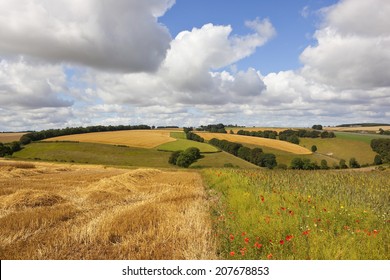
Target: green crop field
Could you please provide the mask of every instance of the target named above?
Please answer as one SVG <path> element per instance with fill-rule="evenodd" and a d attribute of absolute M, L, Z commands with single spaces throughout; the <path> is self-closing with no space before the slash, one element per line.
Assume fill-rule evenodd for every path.
<path fill-rule="evenodd" d="M 356 259 L 360 260 L 375 259 L 388 260 L 390 256 L 388 239 L 390 239 L 390 195 L 388 181 L 389 171 L 360 172 L 342 171 L 308 171 L 204 169 L 202 173 L 211 196 L 217 198 L 212 206 L 215 233 L 217 237 L 219 257 L 223 259 L 288 259 L 303 260 L 308 259 L 323 260 Z"/>
<path fill-rule="evenodd" d="M 199 149 L 201 153 L 212 153 L 219 152 L 219 149 L 216 148 L 206 143 L 202 143 L 194 141 L 183 139 L 179 139 L 175 141 L 163 144 L 157 147 L 157 150 L 162 151 L 175 151 L 184 150 L 191 147 L 195 147 Z"/>
<path fill-rule="evenodd" d="M 186 136 L 187 135 L 183 132 L 171 132 L 170 135 L 172 138 L 181 139 L 187 139 Z"/>
<path fill-rule="evenodd" d="M 203 168 L 218 167 L 216 168 L 223 167 L 235 167 L 237 168 L 258 169 L 259 167 L 237 157 L 225 152 L 220 152 L 216 153 L 211 153 L 203 154 L 203 158 L 202 158 L 198 160 L 189 167 L 192 168 Z"/>
<path fill-rule="evenodd" d="M 317 153 L 328 156 L 337 160 L 343 159 L 347 161 L 354 156 L 360 164 L 372 164 L 374 160 L 376 153 L 371 150 L 370 144 L 366 140 L 362 141 L 362 139 L 357 135 L 347 136 L 346 138 L 338 134 L 336 138 L 328 138 L 324 139 L 318 138 L 313 139 L 311 138 L 300 138 L 300 145 L 310 149 L 312 145 L 317 145 Z"/>
<path fill-rule="evenodd" d="M 13 154 L 13 158 L 22 159 L 52 161 L 96 164 L 108 165 L 131 166 L 156 167 L 173 167 L 168 163 L 168 159 L 171 153 L 162 152 L 154 149 L 149 149 L 125 147 L 111 145 L 91 143 L 59 142 L 40 142 L 27 145 L 20 151 Z"/>

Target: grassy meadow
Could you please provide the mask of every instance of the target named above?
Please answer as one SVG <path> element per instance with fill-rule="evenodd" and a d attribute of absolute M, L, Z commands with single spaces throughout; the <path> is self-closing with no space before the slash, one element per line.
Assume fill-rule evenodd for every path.
<path fill-rule="evenodd" d="M 346 259 L 381 259 L 386 260 L 390 258 L 389 246 L 390 230 L 390 196 L 388 180 L 389 171 L 379 172 L 293 171 L 208 169 L 202 171 L 211 196 L 215 199 L 212 211 L 214 219 L 214 229 L 218 237 L 218 256 L 223 259 L 292 259 L 299 260 L 314 259 L 318 260 L 327 259 L 331 260 Z"/>
<path fill-rule="evenodd" d="M 29 160 L 37 160 L 76 163 L 93 164 L 107 165 L 141 167 L 153 167 L 168 168 L 172 167 L 168 162 L 168 160 L 170 153 L 158 151 L 154 149 L 147 149 L 131 147 L 126 147 L 102 144 L 92 143 L 60 142 L 37 142 L 25 146 L 21 151 L 14 153 L 12 157 L 16 159 Z"/>
<path fill-rule="evenodd" d="M 162 151 L 167 151 L 171 152 L 176 151 L 182 150 L 180 151 L 186 150 L 186 149 L 191 147 L 195 147 L 199 149 L 201 153 L 215 153 L 220 151 L 219 149 L 206 143 L 202 143 L 184 139 L 177 139 L 176 141 L 163 144 L 157 147 L 157 150 Z"/>

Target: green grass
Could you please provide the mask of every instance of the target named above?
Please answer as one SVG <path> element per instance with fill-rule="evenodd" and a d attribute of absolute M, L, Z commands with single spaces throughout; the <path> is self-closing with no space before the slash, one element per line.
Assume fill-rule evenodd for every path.
<path fill-rule="evenodd" d="M 170 136 L 177 139 L 187 139 L 186 136 L 187 135 L 183 132 L 172 132 L 171 131 Z"/>
<path fill-rule="evenodd" d="M 390 197 L 388 181 L 389 171 L 378 172 L 303 171 L 261 170 L 205 169 L 202 173 L 211 195 L 214 228 L 218 241 L 220 259 L 324 259 L 328 260 L 349 259 L 375 259 L 388 260 L 390 256 L 388 241 L 390 237 Z"/>
<path fill-rule="evenodd" d="M 342 139 L 356 141 L 364 142 L 365 143 L 370 144 L 372 139 L 385 138 L 389 136 L 387 136 L 371 134 L 361 134 L 357 133 L 341 132 L 335 132 L 337 138 Z"/>
<path fill-rule="evenodd" d="M 20 151 L 13 154 L 13 158 L 22 159 L 38 160 L 49 161 L 83 163 L 108 165 L 131 166 L 154 167 L 173 167 L 168 163 L 168 159 L 171 153 L 162 152 L 152 149 L 148 149 L 125 147 L 110 145 L 91 143 L 59 142 L 40 142 L 27 145 Z"/>
<path fill-rule="evenodd" d="M 216 167 L 216 168 L 229 166 L 232 167 L 252 169 L 259 169 L 259 167 L 239 158 L 225 152 L 218 152 L 220 153 L 215 153 L 203 154 L 204 157 L 198 160 L 189 167 L 192 168 L 203 168 Z"/>
<path fill-rule="evenodd" d="M 162 151 L 175 151 L 184 150 L 191 147 L 195 147 L 199 149 L 201 153 L 213 153 L 218 152 L 220 151 L 216 148 L 206 143 L 202 143 L 194 141 L 183 139 L 179 139 L 173 142 L 165 143 L 157 147 L 157 150 Z"/>
<path fill-rule="evenodd" d="M 318 149 L 317 152 L 319 154 L 328 155 L 336 160 L 344 159 L 348 162 L 350 158 L 355 157 L 360 164 L 372 164 L 374 160 L 376 153 L 371 150 L 370 144 L 364 141 L 353 139 L 346 139 L 342 137 L 337 136 L 336 138 L 324 139 L 318 138 L 314 139 L 310 138 L 301 138 L 300 145 L 310 149 L 312 145 L 316 145 Z"/>

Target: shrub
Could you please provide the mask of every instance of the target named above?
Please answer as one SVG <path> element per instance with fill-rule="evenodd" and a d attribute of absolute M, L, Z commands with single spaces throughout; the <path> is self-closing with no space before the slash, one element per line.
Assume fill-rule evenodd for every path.
<path fill-rule="evenodd" d="M 349 162 L 349 167 L 352 168 L 360 168 L 360 164 L 358 162 L 355 158 L 351 158 Z"/>

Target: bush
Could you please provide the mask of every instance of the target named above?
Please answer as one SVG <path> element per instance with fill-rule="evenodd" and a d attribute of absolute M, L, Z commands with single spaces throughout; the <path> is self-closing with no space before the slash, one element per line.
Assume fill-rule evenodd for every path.
<path fill-rule="evenodd" d="M 318 146 L 314 145 L 311 147 L 311 151 L 314 153 L 317 151 L 317 147 Z"/>
<path fill-rule="evenodd" d="M 360 168 L 360 165 L 355 158 L 351 158 L 349 162 L 349 167 L 352 168 Z"/>
<path fill-rule="evenodd" d="M 176 151 L 172 153 L 168 161 L 171 164 L 176 165 L 180 167 L 188 168 L 191 164 L 201 157 L 199 148 L 191 147 L 183 151 Z"/>
<path fill-rule="evenodd" d="M 346 165 L 346 161 L 343 159 L 341 159 L 339 163 L 339 168 L 342 169 L 346 169 L 349 167 Z"/>
<path fill-rule="evenodd" d="M 381 165 L 383 163 L 382 160 L 381 156 L 380 155 L 376 155 L 374 159 L 374 164 L 377 165 Z"/>

